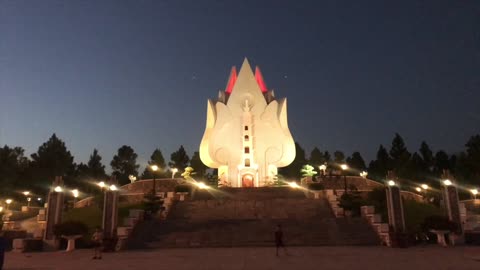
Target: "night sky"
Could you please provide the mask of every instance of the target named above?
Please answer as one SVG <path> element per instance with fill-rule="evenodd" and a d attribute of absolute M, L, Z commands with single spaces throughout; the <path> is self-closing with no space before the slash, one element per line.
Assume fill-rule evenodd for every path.
<path fill-rule="evenodd" d="M 259 65 L 269 88 L 273 88 L 277 97 L 288 97 L 289 127 L 295 139 L 309 152 L 315 146 L 328 151 L 342 150 L 348 155 L 358 150 L 368 159 L 373 158 L 380 143 L 389 147 L 395 132 L 401 133 L 411 151 L 417 150 L 422 140 L 426 140 L 434 150 L 444 149 L 451 153 L 462 150 L 467 139 L 480 131 L 480 1 L 384 1 L 239 1 L 62 1 L 38 1 L 0 0 L 0 145 L 23 146 L 29 156 L 55 132 L 63 140 L 78 162 L 86 162 L 94 147 L 98 148 L 107 167 L 114 153 L 123 143 L 132 146 L 139 155 L 138 162 L 144 166 L 154 148 L 159 147 L 166 158 L 183 143 L 190 155 L 197 150 L 205 127 L 207 98 L 216 98 L 218 90 L 225 88 L 231 66 L 240 66 L 246 56 L 253 67 Z"/>

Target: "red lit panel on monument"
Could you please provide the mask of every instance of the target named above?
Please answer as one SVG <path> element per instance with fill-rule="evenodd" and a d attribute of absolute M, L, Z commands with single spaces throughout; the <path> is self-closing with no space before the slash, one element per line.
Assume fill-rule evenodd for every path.
<path fill-rule="evenodd" d="M 237 74 L 236 67 L 234 66 L 231 71 L 230 75 L 225 92 L 228 94 L 231 94 L 232 91 L 234 86 L 237 79 Z"/>
<path fill-rule="evenodd" d="M 260 70 L 259 67 L 256 67 L 255 74 L 255 78 L 262 92 L 264 93 L 268 91 L 267 87 Z"/>

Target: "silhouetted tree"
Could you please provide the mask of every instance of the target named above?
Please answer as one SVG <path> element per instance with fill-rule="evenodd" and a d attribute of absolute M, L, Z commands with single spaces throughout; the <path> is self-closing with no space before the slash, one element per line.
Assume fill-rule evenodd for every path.
<path fill-rule="evenodd" d="M 131 147 L 126 145 L 124 145 L 118 149 L 117 154 L 113 158 L 110 164 L 113 170 L 112 174 L 115 176 L 120 185 L 124 185 L 130 183 L 128 176 L 131 175 L 138 176 L 138 171 L 139 165 L 136 163 L 137 155 Z"/>
<path fill-rule="evenodd" d="M 75 168 L 73 161 L 73 157 L 66 147 L 64 142 L 57 137 L 54 133 L 48 141 L 42 144 L 38 149 L 37 153 L 31 154 L 32 161 L 31 165 L 32 165 L 33 176 L 35 180 L 35 184 L 36 188 L 44 188 L 50 186 L 55 176 L 63 176 L 66 184 L 71 181 L 70 178 L 74 173 Z"/>
<path fill-rule="evenodd" d="M 334 152 L 334 161 L 337 165 L 345 162 L 345 156 L 343 152 L 338 150 Z"/>
<path fill-rule="evenodd" d="M 380 145 L 378 150 L 377 152 L 376 159 L 371 161 L 368 169 L 369 177 L 376 180 L 385 180 L 385 178 L 389 169 L 391 169 L 391 160 L 387 151 L 383 145 Z"/>
<path fill-rule="evenodd" d="M 346 161 L 349 167 L 352 169 L 356 170 L 355 174 L 357 174 L 362 171 L 365 171 L 366 169 L 365 161 L 364 160 L 359 152 L 354 152 L 351 157 L 348 157 Z"/>
<path fill-rule="evenodd" d="M 431 172 L 432 169 L 434 165 L 434 161 L 433 152 L 425 141 L 424 140 L 421 144 L 419 152 L 420 152 L 426 171 L 427 172 Z"/>
<path fill-rule="evenodd" d="M 408 170 L 409 160 L 411 156 L 406 147 L 403 138 L 397 133 L 396 133 L 391 145 L 390 154 L 392 161 L 393 168 L 396 173 L 399 177 L 408 177 Z"/>
<path fill-rule="evenodd" d="M 190 159 L 185 150 L 182 144 L 179 149 L 171 154 L 170 162 L 168 164 L 170 168 L 176 168 L 181 172 L 189 165 L 189 161 Z"/>
<path fill-rule="evenodd" d="M 311 152 L 309 161 L 307 162 L 315 168 L 318 169 L 318 165 L 319 166 L 325 163 L 325 158 L 322 152 L 316 147 L 311 151 Z"/>
<path fill-rule="evenodd" d="M 435 177 L 440 177 L 444 169 L 450 169 L 449 157 L 447 153 L 444 151 L 440 150 L 435 154 L 433 170 Z"/>
<path fill-rule="evenodd" d="M 0 188 L 4 193 L 22 185 L 29 185 L 21 180 L 26 177 L 26 171 L 29 165 L 29 161 L 24 155 L 24 149 L 20 147 L 11 148 L 6 145 L 0 149 Z"/>
<path fill-rule="evenodd" d="M 163 178 L 168 176 L 168 171 L 167 173 L 165 161 L 162 153 L 160 149 L 156 148 L 158 149 L 155 149 L 150 157 L 150 159 L 147 166 L 144 171 L 142 175 L 142 179 L 152 179 L 153 177 L 152 171 L 150 167 L 152 165 L 157 165 L 159 169 L 155 174 L 156 178 Z"/>
<path fill-rule="evenodd" d="M 206 172 L 209 168 L 201 161 L 200 156 L 198 151 L 195 151 L 190 161 L 190 166 L 195 169 L 194 170 L 196 173 L 196 177 L 202 178 L 206 177 Z"/>
<path fill-rule="evenodd" d="M 327 164 L 330 164 L 331 162 L 331 156 L 329 152 L 330 151 L 325 151 L 323 157 L 324 155 L 324 159 Z"/>

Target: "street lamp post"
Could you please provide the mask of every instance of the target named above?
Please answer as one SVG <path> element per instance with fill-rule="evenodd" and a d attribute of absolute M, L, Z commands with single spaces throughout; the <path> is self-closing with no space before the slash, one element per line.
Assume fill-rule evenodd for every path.
<path fill-rule="evenodd" d="M 153 178 L 152 193 L 155 197 L 156 194 L 156 171 L 158 170 L 158 166 L 156 165 L 151 165 L 150 168 L 152 171 Z"/>
<path fill-rule="evenodd" d="M 10 204 L 14 201 L 12 199 L 8 199 L 5 201 L 7 205 L 6 210 L 10 210 L 9 209 Z"/>
<path fill-rule="evenodd" d="M 471 189 L 470 191 L 474 197 L 474 200 L 476 200 L 476 195 L 478 194 L 478 190 L 476 189 Z"/>
<path fill-rule="evenodd" d="M 74 198 L 73 203 L 73 208 L 75 208 L 75 206 L 78 196 L 79 198 L 79 193 L 78 189 L 74 189 L 73 191 L 72 189 L 72 194 Z"/>
<path fill-rule="evenodd" d="M 177 168 L 173 168 L 171 169 L 172 173 L 172 178 L 173 180 L 175 175 L 178 171 L 178 169 Z"/>
<path fill-rule="evenodd" d="M 340 166 L 343 172 L 344 180 L 344 193 L 347 194 L 347 182 L 346 171 L 348 168 L 349 167 L 345 164 L 343 164 Z"/>

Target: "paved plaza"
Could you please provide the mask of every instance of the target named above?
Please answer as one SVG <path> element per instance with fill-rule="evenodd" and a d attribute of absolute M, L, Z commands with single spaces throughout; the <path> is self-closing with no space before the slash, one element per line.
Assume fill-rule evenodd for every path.
<path fill-rule="evenodd" d="M 215 248 L 193 249 L 159 249 L 151 251 L 134 251 L 104 254 L 103 260 L 91 260 L 92 254 L 90 250 L 79 250 L 72 253 L 58 252 L 30 253 L 6 253 L 5 270 L 42 270 L 59 269 L 73 270 L 80 269 L 97 270 L 139 269 L 143 270 L 156 269 L 173 269 L 177 270 L 190 269 L 200 270 L 205 269 L 219 270 L 224 269 L 264 269 L 287 270 L 314 269 L 406 269 L 410 270 L 417 269 L 480 269 L 480 247 L 466 247 L 444 248 L 433 246 L 402 249 L 393 249 L 382 247 L 298 247 L 289 249 L 290 256 L 282 255 L 276 258 L 273 248 Z"/>

